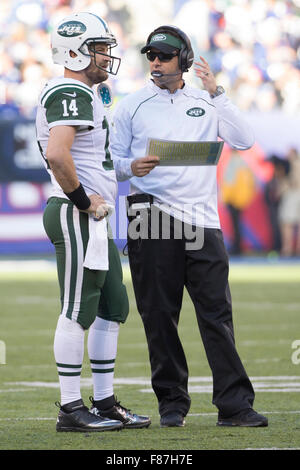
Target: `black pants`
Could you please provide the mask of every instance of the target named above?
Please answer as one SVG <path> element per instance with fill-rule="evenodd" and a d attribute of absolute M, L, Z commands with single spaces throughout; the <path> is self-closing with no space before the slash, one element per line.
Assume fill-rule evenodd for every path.
<path fill-rule="evenodd" d="M 178 333 L 178 325 L 183 295 L 185 285 L 194 305 L 200 332 L 213 377 L 213 402 L 219 410 L 220 416 L 227 417 L 243 409 L 252 407 L 254 399 L 254 391 L 235 348 L 232 318 L 231 297 L 228 282 L 228 260 L 221 231 L 217 229 L 204 229 L 204 244 L 202 249 L 194 250 L 187 250 L 184 236 L 180 239 L 162 239 L 160 234 L 160 239 L 134 239 L 128 235 L 128 253 L 137 306 L 143 322 L 147 339 L 152 373 L 152 387 L 157 397 L 161 416 L 173 410 L 180 411 L 184 416 L 188 413 L 191 401 L 188 392 L 188 368 L 182 345 Z M 150 235 L 150 211 L 148 211 L 149 229 Z M 171 226 L 175 220 L 171 218 Z"/>

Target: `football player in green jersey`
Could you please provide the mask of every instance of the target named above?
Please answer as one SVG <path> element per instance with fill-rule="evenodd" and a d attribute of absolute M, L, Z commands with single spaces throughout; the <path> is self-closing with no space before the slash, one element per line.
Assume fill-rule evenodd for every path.
<path fill-rule="evenodd" d="M 49 238 L 55 247 L 61 298 L 61 311 L 55 332 L 54 351 L 59 377 L 61 395 L 60 408 L 56 426 L 57 431 L 103 431 L 124 428 L 142 428 L 151 425 L 148 417 L 134 414 L 117 402 L 113 392 L 114 363 L 116 358 L 119 324 L 125 322 L 129 311 L 126 289 L 122 281 L 122 269 L 118 251 L 112 239 L 107 218 L 113 209 L 117 192 L 117 181 L 109 149 L 109 129 L 106 109 L 93 87 L 106 81 L 110 73 L 114 75 L 119 71 L 120 59 L 111 55 L 111 48 L 117 45 L 116 39 L 103 19 L 91 13 L 77 13 L 62 20 L 52 33 L 51 43 L 54 62 L 64 66 L 64 77 L 51 79 L 41 93 L 36 117 L 37 137 L 39 146 L 52 182 L 52 188 L 44 215 L 44 227 Z M 80 388 L 80 378 L 84 353 L 84 331 L 88 329 L 88 352 L 92 371 L 94 394 L 90 411 L 83 403 Z"/>

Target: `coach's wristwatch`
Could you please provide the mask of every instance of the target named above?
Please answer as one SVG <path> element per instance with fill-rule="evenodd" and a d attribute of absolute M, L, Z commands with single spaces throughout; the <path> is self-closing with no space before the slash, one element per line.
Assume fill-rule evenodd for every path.
<path fill-rule="evenodd" d="M 212 94 L 210 96 L 212 99 L 224 93 L 225 93 L 225 89 L 221 86 L 217 86 L 216 89 L 216 91 Z"/>

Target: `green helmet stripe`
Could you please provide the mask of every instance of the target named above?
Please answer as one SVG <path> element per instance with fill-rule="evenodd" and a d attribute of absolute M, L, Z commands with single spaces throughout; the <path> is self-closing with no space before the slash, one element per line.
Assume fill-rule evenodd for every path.
<path fill-rule="evenodd" d="M 95 17 L 101 22 L 105 29 L 105 31 L 109 33 L 108 27 L 107 26 L 105 22 L 97 15 L 93 13 L 88 12 L 90 13 L 89 14 Z"/>

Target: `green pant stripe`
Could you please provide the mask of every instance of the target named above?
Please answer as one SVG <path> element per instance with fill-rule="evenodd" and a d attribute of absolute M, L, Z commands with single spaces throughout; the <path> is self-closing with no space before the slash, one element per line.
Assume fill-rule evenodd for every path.
<path fill-rule="evenodd" d="M 89 229 L 88 222 L 88 218 L 86 214 L 82 212 L 80 212 L 79 215 L 79 220 L 81 235 L 81 237 L 84 249 L 84 252 L 86 252 L 89 236 Z"/>
<path fill-rule="evenodd" d="M 74 305 L 75 292 L 77 277 L 78 260 L 77 253 L 77 245 L 74 227 L 73 218 L 73 206 L 68 205 L 67 212 L 67 225 L 69 230 L 70 242 L 70 246 L 71 254 L 70 252 L 71 260 L 71 264 L 72 268 L 70 274 L 70 284 L 69 301 L 69 305 L 66 314 L 67 318 L 72 319 L 73 315 Z"/>
<path fill-rule="evenodd" d="M 122 269 L 118 250 L 112 239 L 108 239 L 109 247 L 109 271 L 90 270 L 83 267 L 83 261 L 89 238 L 89 219 L 88 214 L 78 211 L 71 202 L 64 198 L 51 197 L 44 212 L 43 220 L 46 233 L 55 247 L 62 308 L 60 312 L 63 316 L 78 322 L 84 329 L 88 329 L 95 319 L 97 314 L 108 321 L 124 322 L 128 314 L 128 300 L 125 286 L 122 281 Z"/>
<path fill-rule="evenodd" d="M 65 265 L 63 290 L 62 295 L 62 306 L 63 304 L 62 315 L 65 316 L 69 306 L 70 287 L 71 267 L 71 253 L 70 246 L 71 246 L 68 228 L 67 221 L 67 210 L 70 204 L 62 204 L 60 211 L 60 222 L 64 240 L 65 256 L 65 261 L 64 265 Z"/>
<path fill-rule="evenodd" d="M 58 372 L 58 375 L 63 376 L 80 376 L 81 374 L 81 372 Z"/>
<path fill-rule="evenodd" d="M 93 368 L 91 369 L 93 373 L 109 373 L 114 372 L 114 368 L 108 369 L 95 369 Z"/>
<path fill-rule="evenodd" d="M 68 364 L 56 363 L 57 367 L 68 368 L 80 368 L 82 367 L 81 363 L 80 365 Z"/>
<path fill-rule="evenodd" d="M 84 260 L 84 250 L 82 237 L 81 232 L 81 214 L 77 209 L 73 208 L 73 218 L 74 230 L 76 242 L 77 252 L 76 250 L 77 258 L 77 272 L 75 289 L 74 306 L 76 310 L 73 313 L 72 319 L 77 320 L 81 304 L 82 289 L 83 283 L 83 276 L 84 270 L 83 266 Z"/>
<path fill-rule="evenodd" d="M 94 360 L 90 359 L 90 363 L 93 364 L 111 364 L 115 363 L 115 359 L 107 360 Z"/>
<path fill-rule="evenodd" d="M 81 235 L 80 218 L 80 214 L 73 205 L 68 204 L 68 205 L 63 204 L 61 208 L 61 223 L 65 241 L 65 254 L 66 258 L 65 267 L 64 292 L 64 306 L 62 314 L 72 320 L 77 321 L 81 300 L 81 293 L 83 278 L 83 265 L 84 253 Z"/>

